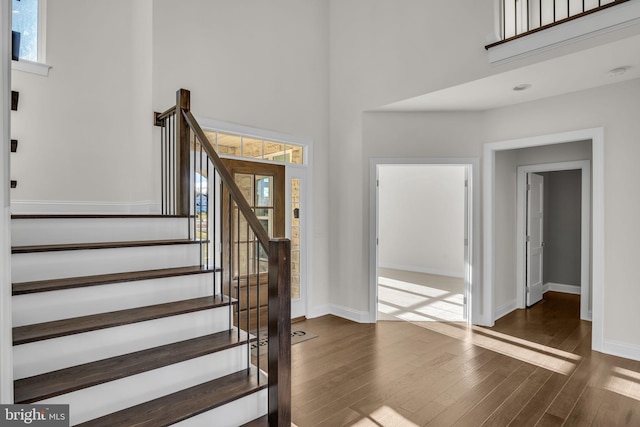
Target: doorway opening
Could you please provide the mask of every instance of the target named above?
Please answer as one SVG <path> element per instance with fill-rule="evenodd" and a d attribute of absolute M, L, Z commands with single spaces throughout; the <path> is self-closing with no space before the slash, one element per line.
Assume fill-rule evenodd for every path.
<path fill-rule="evenodd" d="M 518 308 L 532 305 L 542 298 L 542 294 L 548 291 L 553 291 L 580 295 L 580 319 L 590 321 L 592 317 L 591 298 L 591 169 L 589 160 L 521 166 L 517 168 L 517 240 Z M 532 212 L 538 204 L 530 200 L 541 196 L 540 210 L 542 227 L 539 231 L 541 238 L 536 235 Z M 533 181 L 542 182 L 542 187 L 537 189 Z M 540 254 L 536 261 L 536 253 Z"/>
<path fill-rule="evenodd" d="M 496 257 L 497 225 L 496 217 L 497 195 L 496 189 L 499 182 L 496 178 L 496 154 L 506 150 L 570 143 L 578 141 L 591 141 L 591 220 L 590 224 L 591 260 L 592 350 L 603 351 L 604 257 L 604 128 L 594 128 L 562 133 L 489 143 L 484 145 L 483 213 L 484 248 L 483 273 L 483 309 L 481 316 L 482 325 L 493 326 L 496 318 L 500 317 L 494 307 L 496 294 L 502 290 L 496 288 L 496 280 L 504 271 L 504 265 L 498 264 Z M 516 244 L 516 249 L 522 248 L 523 244 Z M 518 256 L 517 260 L 523 260 L 524 256 Z M 522 290 L 524 285 L 515 287 Z M 516 274 L 516 280 L 522 275 Z"/>
<path fill-rule="evenodd" d="M 471 187 L 477 170 L 477 159 L 371 159 L 372 202 L 371 295 L 372 322 L 380 320 L 431 321 L 473 321 L 472 293 L 475 234 L 474 222 L 477 218 L 477 210 L 473 209 L 475 197 Z"/>

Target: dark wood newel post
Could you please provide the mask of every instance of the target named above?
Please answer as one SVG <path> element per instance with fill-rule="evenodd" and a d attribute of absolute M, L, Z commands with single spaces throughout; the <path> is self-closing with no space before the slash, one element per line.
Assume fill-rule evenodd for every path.
<path fill-rule="evenodd" d="M 189 127 L 181 111 L 190 111 L 190 91 L 185 89 L 179 89 L 176 94 L 176 119 L 175 128 L 177 144 L 177 160 L 178 164 L 176 176 L 176 214 L 181 215 L 189 215 L 190 211 L 189 194 L 190 196 L 190 148 Z"/>
<path fill-rule="evenodd" d="M 290 427 L 291 423 L 291 297 L 290 293 L 291 247 L 289 239 L 271 239 L 269 243 L 268 301 L 268 343 L 268 413 L 269 427 Z"/>

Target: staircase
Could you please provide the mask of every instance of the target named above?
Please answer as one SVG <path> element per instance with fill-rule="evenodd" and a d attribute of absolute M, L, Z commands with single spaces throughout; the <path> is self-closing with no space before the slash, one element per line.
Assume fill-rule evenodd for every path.
<path fill-rule="evenodd" d="M 15 403 L 70 404 L 71 425 L 96 426 L 161 426 L 174 424 L 196 426 L 238 426 L 256 420 L 254 425 L 267 425 L 267 376 L 251 364 L 248 334 L 233 327 L 233 315 L 237 302 L 216 289 L 214 277 L 219 271 L 198 265 L 202 243 L 188 238 L 189 218 L 177 216 L 133 216 L 13 216 L 12 221 L 12 253 L 14 372 Z"/>

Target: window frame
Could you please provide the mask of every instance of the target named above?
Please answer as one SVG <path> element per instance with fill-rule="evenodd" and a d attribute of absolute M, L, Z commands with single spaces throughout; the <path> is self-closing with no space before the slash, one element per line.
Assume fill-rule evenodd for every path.
<path fill-rule="evenodd" d="M 37 0 L 38 4 L 37 27 L 38 27 L 37 46 L 37 61 L 32 61 L 24 59 L 21 59 L 17 61 L 12 60 L 12 70 L 26 72 L 44 76 L 48 76 L 51 66 L 46 64 L 46 44 L 47 0 Z"/>

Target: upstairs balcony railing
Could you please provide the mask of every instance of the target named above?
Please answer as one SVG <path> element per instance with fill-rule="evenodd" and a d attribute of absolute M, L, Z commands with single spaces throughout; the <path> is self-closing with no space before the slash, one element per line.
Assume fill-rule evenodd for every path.
<path fill-rule="evenodd" d="M 501 40 L 486 46 L 487 49 L 500 44 L 579 18 L 630 0 L 501 0 Z"/>

